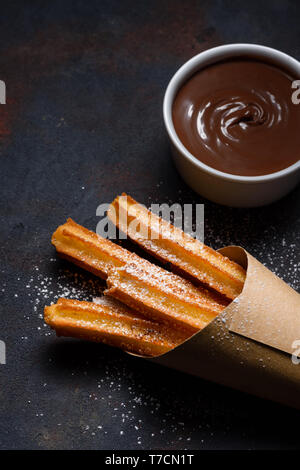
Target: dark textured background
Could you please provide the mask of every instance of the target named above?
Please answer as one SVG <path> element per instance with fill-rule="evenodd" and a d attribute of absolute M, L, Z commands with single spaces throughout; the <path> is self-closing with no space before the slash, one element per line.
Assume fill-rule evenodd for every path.
<path fill-rule="evenodd" d="M 205 224 L 206 242 L 214 247 L 235 243 L 242 245 L 298 290 L 300 286 L 297 271 L 299 267 L 300 187 L 279 203 L 261 209 L 241 210 L 222 207 L 203 200 L 183 183 L 173 166 L 162 121 L 162 101 L 166 85 L 177 68 L 191 56 L 209 47 L 230 42 L 252 42 L 276 47 L 300 59 L 299 27 L 300 21 L 299 1 L 128 1 L 55 1 L 0 2 L 0 77 L 7 85 L 7 104 L 0 107 L 1 213 L 1 292 L 0 338 L 7 344 L 7 365 L 0 365 L 0 448 L 5 449 L 123 449 L 158 449 L 299 448 L 298 412 L 130 357 L 112 348 L 56 338 L 43 324 L 41 316 L 44 305 L 69 292 L 70 297 L 91 298 L 98 286 L 92 277 L 56 259 L 50 243 L 50 233 L 69 216 L 93 230 L 97 226 L 96 207 L 102 202 L 108 202 L 118 193 L 126 191 L 143 203 L 160 202 L 205 202 Z"/>

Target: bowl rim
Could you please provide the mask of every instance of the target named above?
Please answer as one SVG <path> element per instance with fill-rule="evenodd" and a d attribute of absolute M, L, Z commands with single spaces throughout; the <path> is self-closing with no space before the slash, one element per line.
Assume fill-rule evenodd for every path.
<path fill-rule="evenodd" d="M 277 62 L 289 69 L 298 69 L 300 76 L 300 62 L 286 53 L 270 47 L 251 43 L 234 43 L 214 47 L 201 52 L 190 59 L 186 62 L 175 72 L 168 85 L 164 96 L 163 105 L 163 117 L 165 126 L 170 139 L 173 144 L 182 155 L 193 164 L 207 173 L 225 180 L 246 183 L 258 183 L 273 180 L 284 177 L 296 171 L 300 168 L 300 159 L 296 162 L 288 167 L 276 172 L 264 175 L 252 176 L 245 176 L 226 173 L 209 166 L 199 160 L 191 153 L 186 148 L 178 137 L 173 124 L 172 113 L 173 102 L 180 87 L 186 80 L 198 70 L 205 66 L 218 62 L 227 58 L 234 57 L 245 54 L 268 59 L 272 62 Z"/>

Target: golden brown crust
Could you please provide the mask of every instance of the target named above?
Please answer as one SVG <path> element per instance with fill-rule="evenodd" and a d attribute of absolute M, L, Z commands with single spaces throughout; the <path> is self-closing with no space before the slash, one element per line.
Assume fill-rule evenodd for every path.
<path fill-rule="evenodd" d="M 148 317 L 158 321 L 170 324 L 174 327 L 187 329 L 191 332 L 195 332 L 204 327 L 209 323 L 223 310 L 225 306 L 217 302 L 210 292 L 205 289 L 195 287 L 192 283 L 145 260 L 139 259 L 138 261 L 134 260 L 120 268 L 115 268 L 111 269 L 107 280 L 108 289 L 103 293 L 114 297 Z"/>
<path fill-rule="evenodd" d="M 51 326 L 56 332 L 58 336 L 69 336 L 91 341 L 102 342 L 141 355 L 154 356 L 162 354 L 168 351 L 187 339 L 187 334 L 178 330 L 172 330 L 153 321 L 142 318 L 131 309 L 121 304 L 113 299 L 100 299 L 100 303 L 87 302 L 64 299 L 63 298 L 58 300 L 57 304 L 45 307 L 44 312 L 45 322 Z"/>
<path fill-rule="evenodd" d="M 135 255 L 122 247 L 104 238 L 74 222 L 72 219 L 68 218 L 66 223 L 58 227 L 52 237 L 52 242 L 60 256 L 69 260 L 81 267 L 106 280 L 110 268 L 121 266 L 134 257 Z"/>
<path fill-rule="evenodd" d="M 124 193 L 114 200 L 108 209 L 108 218 L 133 241 L 161 261 L 169 264 L 181 275 L 196 282 L 201 283 L 232 300 L 242 291 L 245 278 L 245 270 L 240 266 L 219 253 L 190 236 L 168 222 L 155 215 L 129 196 Z"/>
<path fill-rule="evenodd" d="M 149 318 L 170 324 L 175 328 L 180 327 L 190 333 L 202 328 L 220 313 L 228 303 L 224 296 L 221 300 L 218 296 L 200 287 L 195 287 L 192 283 L 145 260 L 108 240 L 101 237 L 68 219 L 66 223 L 58 228 L 53 235 L 52 242 L 61 256 L 105 279 L 110 275 L 107 281 L 108 289 L 106 293 L 133 308 Z"/>

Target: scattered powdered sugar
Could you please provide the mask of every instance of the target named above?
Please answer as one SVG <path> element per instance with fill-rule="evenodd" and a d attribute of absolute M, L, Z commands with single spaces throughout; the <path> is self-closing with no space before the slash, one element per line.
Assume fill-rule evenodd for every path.
<path fill-rule="evenodd" d="M 61 297 L 79 300 L 83 300 L 92 301 L 93 297 L 102 293 L 104 289 L 104 285 L 102 280 L 93 277 L 76 270 L 70 270 L 65 267 L 61 267 L 56 271 L 54 270 L 53 274 L 43 274 L 40 265 L 33 266 L 32 273 L 26 284 L 26 292 L 30 302 L 33 306 L 33 312 L 37 314 L 39 319 L 43 319 L 43 311 L 45 306 L 53 304 Z M 42 330 L 41 326 L 49 328 L 45 323 L 37 327 L 38 332 Z M 57 262 L 56 258 L 51 258 L 51 263 Z M 50 335 L 49 330 L 44 335 Z M 27 316 L 28 320 L 31 317 Z"/>
<path fill-rule="evenodd" d="M 70 400 L 79 400 L 85 403 L 85 412 L 76 423 L 83 439 L 87 438 L 92 448 L 105 439 L 112 442 L 112 433 L 118 428 L 118 447 L 122 448 L 129 434 L 132 444 L 132 448 L 159 447 L 162 435 L 169 445 L 179 445 L 184 449 L 192 446 L 192 436 L 202 428 L 205 432 L 205 423 L 189 423 L 184 401 L 180 404 L 184 407 L 180 412 L 177 394 L 173 399 L 176 403 L 170 407 L 162 404 L 160 395 L 156 393 L 151 384 L 145 387 L 143 375 L 144 368 L 133 371 L 132 359 L 123 352 L 99 344 L 99 364 L 95 364 L 92 356 L 86 360 L 84 370 L 80 364 L 73 363 L 65 371 L 65 376 L 74 381 L 74 387 L 79 384 L 78 394 Z M 19 338 L 28 345 L 32 335 L 41 335 L 43 341 L 49 341 L 49 345 L 62 344 L 65 339 L 56 339 L 55 334 L 43 320 L 44 306 L 53 304 L 61 297 L 92 301 L 109 306 L 111 300 L 101 295 L 105 287 L 104 281 L 67 264 L 62 264 L 59 259 L 51 258 L 48 263 L 44 261 L 33 266 L 29 277 L 25 283 L 25 293 L 32 307 L 32 312 L 28 311 L 24 317 L 35 325 L 33 331 Z M 25 405 L 29 413 L 43 428 L 56 427 L 57 433 L 64 432 L 66 426 L 62 409 L 57 405 L 54 419 L 49 413 L 48 398 L 49 391 L 56 387 L 56 372 L 60 366 L 60 358 L 49 353 L 48 364 L 54 371 L 47 376 L 46 372 L 41 379 L 40 385 L 36 385 L 35 391 L 27 394 Z M 99 409 L 105 408 L 105 414 L 109 414 L 109 423 L 102 413 L 89 412 L 97 409 L 98 403 L 102 403 Z M 169 395 L 168 386 L 164 385 L 165 397 Z M 86 382 L 89 375 L 93 375 L 93 380 Z M 2 290 L 7 289 L 4 282 Z M 203 438 L 200 444 L 204 444 Z M 53 338 L 44 339 L 49 336 Z"/>

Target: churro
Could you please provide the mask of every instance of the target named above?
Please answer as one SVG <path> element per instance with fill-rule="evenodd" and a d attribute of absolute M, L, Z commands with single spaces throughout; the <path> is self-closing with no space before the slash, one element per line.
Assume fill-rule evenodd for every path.
<path fill-rule="evenodd" d="M 201 328 L 218 315 L 228 303 L 226 299 L 199 287 L 195 287 L 192 283 L 147 261 L 106 239 L 68 219 L 66 223 L 58 228 L 53 235 L 52 241 L 60 255 L 91 272 L 105 279 L 109 276 L 107 294 L 119 299 L 129 306 L 151 318 L 181 326 L 191 332 Z M 139 291 L 130 297 L 129 288 L 132 284 L 140 282 Z M 123 282 L 120 282 L 121 271 L 114 271 L 113 268 L 124 267 Z M 155 300 L 155 295 L 160 296 L 160 303 Z M 134 280 L 128 281 L 128 276 Z M 145 284 L 145 289 L 141 286 Z"/>
<path fill-rule="evenodd" d="M 109 273 L 107 280 L 108 289 L 103 293 L 117 299 L 138 311 L 147 317 L 158 321 L 171 324 L 174 328 L 179 327 L 191 332 L 195 332 L 204 327 L 214 319 L 225 307 L 228 303 L 225 299 L 222 303 L 215 298 L 210 292 L 205 289 L 195 287 L 190 281 L 183 279 L 177 275 L 167 271 L 143 259 L 139 258 L 130 262 L 119 268 L 112 268 Z"/>
<path fill-rule="evenodd" d="M 153 321 L 141 318 L 137 315 L 129 308 L 112 299 L 108 299 L 100 300 L 100 303 L 87 302 L 60 298 L 56 304 L 45 307 L 44 312 L 45 322 L 53 328 L 58 336 L 69 336 L 86 340 L 100 342 L 120 348 L 137 354 L 149 356 L 154 356 L 162 354 L 172 349 L 186 339 L 187 335 L 183 332 L 176 330 L 173 331 L 168 328 Z"/>
<path fill-rule="evenodd" d="M 66 223 L 58 227 L 52 237 L 52 243 L 60 256 L 68 260 L 100 277 L 106 279 L 110 268 L 121 266 L 136 256 L 136 255 L 116 244 L 87 229 L 76 223 L 69 217 Z"/>
<path fill-rule="evenodd" d="M 226 257 L 192 237 L 173 225 L 154 214 L 129 196 L 124 193 L 117 197 L 111 204 L 108 211 L 108 216 L 112 222 L 134 242 L 161 261 L 170 264 L 172 269 L 188 279 L 206 286 L 210 288 L 232 300 L 242 291 L 245 279 L 245 270 L 240 266 Z"/>

